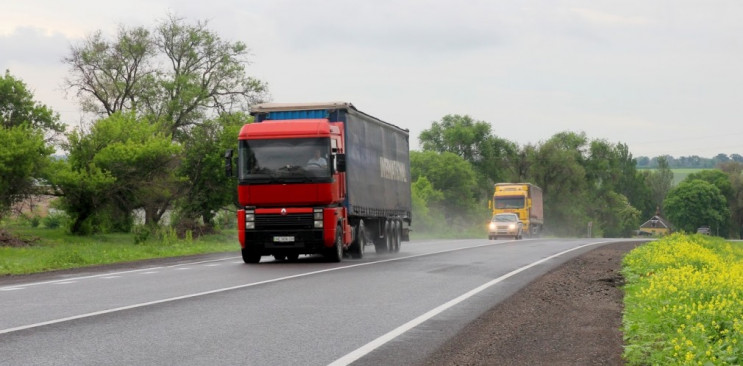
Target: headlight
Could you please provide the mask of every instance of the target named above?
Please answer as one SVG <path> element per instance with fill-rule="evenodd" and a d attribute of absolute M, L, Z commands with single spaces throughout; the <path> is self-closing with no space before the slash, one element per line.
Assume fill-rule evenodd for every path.
<path fill-rule="evenodd" d="M 495 230 L 496 228 L 496 224 L 492 222 L 489 224 L 489 228 L 492 230 Z"/>
<path fill-rule="evenodd" d="M 514 224 L 510 224 L 509 227 L 509 229 L 515 229 L 516 227 L 516 225 Z"/>
<path fill-rule="evenodd" d="M 314 211 L 313 212 L 314 228 L 323 228 L 323 209 L 321 208 L 316 208 L 312 210 Z"/>
<path fill-rule="evenodd" d="M 249 213 L 245 215 L 245 220 L 248 221 L 254 221 L 255 219 L 255 214 L 253 213 Z"/>
<path fill-rule="evenodd" d="M 246 221 L 245 226 L 246 229 L 255 229 L 255 222 L 251 221 Z"/>

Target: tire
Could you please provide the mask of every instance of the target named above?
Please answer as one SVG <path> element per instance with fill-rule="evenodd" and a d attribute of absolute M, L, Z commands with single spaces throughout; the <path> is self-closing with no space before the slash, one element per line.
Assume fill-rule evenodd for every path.
<path fill-rule="evenodd" d="M 273 254 L 273 258 L 274 257 L 276 261 L 284 261 L 286 260 L 286 256 L 285 255 Z"/>
<path fill-rule="evenodd" d="M 251 250 L 248 248 L 243 248 L 241 252 L 242 254 L 243 261 L 247 264 L 256 264 L 260 262 L 261 258 L 261 254 L 255 251 L 256 250 Z"/>
<path fill-rule="evenodd" d="M 376 233 L 374 240 L 375 248 L 377 254 L 382 254 L 387 252 L 387 238 L 388 224 L 389 223 L 385 222 L 383 232 L 383 237 L 379 239 L 379 233 Z"/>
<path fill-rule="evenodd" d="M 350 250 L 351 257 L 357 259 L 363 259 L 366 243 L 366 232 L 364 226 L 363 220 L 358 223 L 356 234 L 356 238 L 351 247 Z"/>
<path fill-rule="evenodd" d="M 336 230 L 335 241 L 335 245 L 327 252 L 326 256 L 329 261 L 334 262 L 341 262 L 343 257 L 343 247 L 341 227 L 337 226 Z"/>
<path fill-rule="evenodd" d="M 399 252 L 401 248 L 402 236 L 402 223 L 398 220 L 394 226 L 395 228 L 393 239 L 394 239 L 394 252 L 397 253 Z"/>
<path fill-rule="evenodd" d="M 394 228 L 394 224 L 395 223 L 387 221 L 390 223 L 387 227 L 386 231 L 385 232 L 385 242 L 387 250 L 390 253 L 394 253 L 394 234 L 395 230 Z"/>

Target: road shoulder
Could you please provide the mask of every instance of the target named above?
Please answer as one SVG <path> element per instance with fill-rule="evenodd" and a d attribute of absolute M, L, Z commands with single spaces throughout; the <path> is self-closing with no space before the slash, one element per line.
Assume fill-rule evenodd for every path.
<path fill-rule="evenodd" d="M 620 274 L 621 260 L 626 253 L 642 243 L 623 242 L 600 247 L 569 261 L 534 281 L 527 286 L 476 319 L 424 361 L 422 365 L 492 365 L 496 364 L 513 365 L 621 365 L 622 342 L 621 325 L 623 293 L 621 289 L 623 282 Z"/>

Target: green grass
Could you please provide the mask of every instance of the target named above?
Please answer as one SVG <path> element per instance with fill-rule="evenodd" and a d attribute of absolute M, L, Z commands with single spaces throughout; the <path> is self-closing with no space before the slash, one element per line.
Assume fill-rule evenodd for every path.
<path fill-rule="evenodd" d="M 624 301 L 623 330 L 625 341 L 624 357 L 628 365 L 743 365 L 743 245 L 739 242 L 727 242 L 720 238 L 696 234 L 692 235 L 674 234 L 634 249 L 624 257 L 622 273 L 626 280 Z"/>
<path fill-rule="evenodd" d="M 682 181 L 690 174 L 699 172 L 707 169 L 684 168 L 678 168 L 670 170 L 673 172 L 673 183 L 671 183 L 675 186 L 679 184 Z"/>
<path fill-rule="evenodd" d="M 708 169 L 694 168 L 675 168 L 671 170 L 673 174 L 672 185 L 675 186 L 685 179 L 689 174 L 695 173 Z M 644 169 L 647 170 L 656 170 L 654 169 Z"/>
<path fill-rule="evenodd" d="M 39 238 L 30 245 L 23 247 L 0 247 L 0 275 L 26 274 L 56 270 L 157 258 L 172 257 L 208 253 L 236 251 L 240 248 L 237 238 L 236 229 L 224 230 L 217 234 L 205 236 L 193 240 L 177 239 L 173 235 L 160 240 L 149 240 L 135 245 L 134 234 L 102 234 L 84 237 L 67 234 L 63 228 L 54 229 L 34 228 L 12 225 L 3 227 L 8 231 L 25 238 Z"/>

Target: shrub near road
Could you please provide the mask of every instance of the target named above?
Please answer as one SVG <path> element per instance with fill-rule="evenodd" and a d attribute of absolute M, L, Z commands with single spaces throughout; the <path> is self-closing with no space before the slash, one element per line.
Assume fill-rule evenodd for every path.
<path fill-rule="evenodd" d="M 624 356 L 629 365 L 743 365 L 743 244 L 727 242 L 719 238 L 697 235 L 675 234 L 634 249 L 624 257 L 622 270 L 627 283 L 625 287 L 623 326 L 625 345 Z"/>

